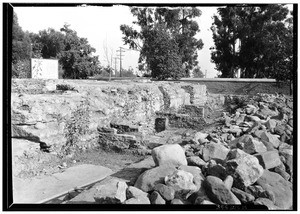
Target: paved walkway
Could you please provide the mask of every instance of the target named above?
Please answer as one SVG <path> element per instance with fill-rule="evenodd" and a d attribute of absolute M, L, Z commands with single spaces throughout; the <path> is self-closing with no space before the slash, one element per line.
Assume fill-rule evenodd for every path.
<path fill-rule="evenodd" d="M 31 180 L 22 180 L 17 178 L 13 178 L 13 198 L 14 203 L 42 203 L 47 201 L 52 198 L 68 193 L 70 191 L 74 190 L 75 187 L 80 188 L 92 184 L 101 180 L 114 173 L 111 169 L 105 167 L 87 164 L 82 164 L 84 165 L 80 165 L 68 168 L 62 173 L 56 173 L 49 176 L 39 178 L 35 178 Z"/>

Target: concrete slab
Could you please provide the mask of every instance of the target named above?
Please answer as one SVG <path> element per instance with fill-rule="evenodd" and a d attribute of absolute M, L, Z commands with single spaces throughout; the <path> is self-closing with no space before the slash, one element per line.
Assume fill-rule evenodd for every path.
<path fill-rule="evenodd" d="M 114 173 L 111 169 L 105 167 L 87 164 L 67 168 L 64 172 L 52 174 L 51 176 L 44 176 L 39 178 L 35 178 L 31 180 L 23 180 L 15 178 L 13 180 L 13 199 L 14 203 L 42 203 L 47 201 L 53 198 L 58 197 L 69 192 L 69 191 L 74 190 L 75 187 L 80 188 L 97 182 Z"/>

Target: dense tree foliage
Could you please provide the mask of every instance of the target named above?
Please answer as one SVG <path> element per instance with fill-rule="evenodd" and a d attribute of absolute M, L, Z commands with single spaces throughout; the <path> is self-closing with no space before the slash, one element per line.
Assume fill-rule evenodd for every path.
<path fill-rule="evenodd" d="M 138 20 L 133 22 L 140 29 L 138 30 L 134 29 L 134 27 L 126 25 L 121 25 L 120 28 L 124 36 L 123 39 L 124 43 L 129 45 L 130 48 L 137 49 L 141 51 L 139 62 L 141 63 L 146 62 L 148 68 L 150 68 L 152 76 L 159 78 L 179 78 L 187 74 L 189 70 L 198 64 L 197 57 L 197 50 L 200 50 L 203 46 L 202 40 L 194 37 L 199 31 L 199 27 L 197 23 L 194 19 L 201 15 L 201 11 L 196 8 L 142 8 L 132 7 L 131 12 Z M 161 41 L 154 42 L 153 39 L 163 40 L 172 46 L 168 48 L 170 52 L 167 57 L 159 62 L 162 65 L 152 65 L 148 63 L 158 62 L 150 54 L 156 52 L 169 52 L 161 49 L 162 47 L 166 48 L 166 45 L 163 45 Z M 177 74 L 172 75 L 164 69 L 158 71 L 152 70 L 162 66 L 166 68 L 172 63 L 173 69 L 177 66 L 174 72 Z M 154 38 L 153 36 L 163 35 L 163 38 Z M 181 64 L 184 64 L 185 74 L 183 71 Z M 167 72 L 166 74 L 159 74 L 156 72 Z M 183 72 L 183 74 L 179 74 L 178 71 Z M 163 28 L 164 32 L 160 32 Z M 167 38 L 170 41 L 166 41 Z"/>
<path fill-rule="evenodd" d="M 236 70 L 241 68 L 241 77 L 250 78 L 265 78 L 290 79 L 292 70 L 293 56 L 293 17 L 288 18 L 289 10 L 282 5 L 273 4 L 271 5 L 251 6 L 243 5 L 232 7 L 219 8 L 218 11 L 219 16 L 214 16 L 214 22 L 212 28 L 215 45 L 212 52 L 212 60 L 216 65 L 217 68 L 221 73 L 220 77 L 234 77 Z"/>
<path fill-rule="evenodd" d="M 64 78 L 81 79 L 93 74 L 98 68 L 98 57 L 92 56 L 92 54 L 96 50 L 90 46 L 86 38 L 81 38 L 77 36 L 77 32 L 71 29 L 70 29 L 68 25 L 63 25 L 65 26 L 60 30 L 65 33 L 64 36 L 64 46 L 63 50 L 59 53 L 60 62 L 63 66 L 64 71 L 65 69 Z"/>
<path fill-rule="evenodd" d="M 65 78 L 74 78 L 72 79 L 86 78 L 100 72 L 99 71 L 100 67 L 100 63 L 97 56 L 94 56 L 95 49 L 91 47 L 86 38 L 82 38 L 77 35 L 77 32 L 69 28 L 69 25 L 65 24 L 60 31 L 55 31 L 54 29 L 50 28 L 46 30 L 41 30 L 38 34 L 26 32 L 22 30 L 18 23 L 17 15 L 14 14 L 12 43 L 12 67 L 13 77 L 30 77 L 30 58 L 58 59 L 59 61 L 60 67 L 63 71 L 62 77 Z"/>

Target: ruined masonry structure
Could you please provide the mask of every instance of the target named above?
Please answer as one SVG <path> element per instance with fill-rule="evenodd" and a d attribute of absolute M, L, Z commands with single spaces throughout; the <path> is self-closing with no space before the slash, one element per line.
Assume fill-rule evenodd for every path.
<path fill-rule="evenodd" d="M 83 108 L 88 120 L 88 133 L 79 140 L 84 144 L 98 138 L 99 136 L 105 137 L 109 136 L 118 142 L 127 142 L 137 139 L 129 133 L 140 133 L 141 136 L 155 131 L 162 131 L 168 126 L 172 126 L 193 127 L 200 127 L 204 124 L 203 115 L 203 107 L 206 102 L 206 86 L 202 85 L 183 83 L 159 82 L 128 82 L 124 81 L 114 82 L 102 82 L 91 80 L 45 80 L 23 79 L 12 80 L 11 110 L 12 132 L 12 138 L 19 138 L 28 139 L 35 142 L 41 142 L 59 147 L 66 142 L 66 126 L 73 119 L 80 118 L 78 114 Z M 165 126 L 162 130 L 159 126 Z M 79 123 L 85 121 L 76 121 Z"/>

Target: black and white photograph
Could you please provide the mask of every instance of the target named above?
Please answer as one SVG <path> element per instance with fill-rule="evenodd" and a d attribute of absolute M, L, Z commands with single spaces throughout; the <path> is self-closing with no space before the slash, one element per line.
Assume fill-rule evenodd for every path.
<path fill-rule="evenodd" d="M 3 31 L 3 167 L 3 211 L 197 211 L 297 211 L 297 130 L 297 93 L 298 4 L 288 3 L 196 3 L 173 2 L 153 3 L 88 3 L 2 2 Z"/>

